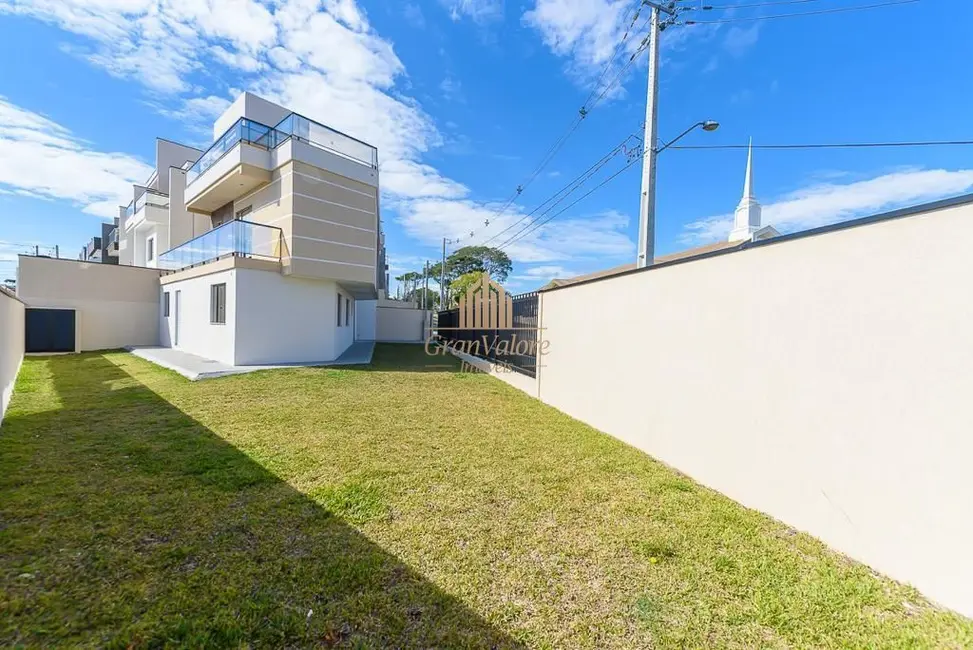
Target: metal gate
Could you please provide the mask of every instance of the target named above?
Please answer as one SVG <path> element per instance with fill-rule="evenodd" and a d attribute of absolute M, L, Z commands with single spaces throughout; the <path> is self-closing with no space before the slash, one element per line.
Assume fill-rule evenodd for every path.
<path fill-rule="evenodd" d="M 29 353 L 74 352 L 76 348 L 75 342 L 76 324 L 76 314 L 74 309 L 50 309 L 29 308 L 25 309 L 25 351 Z"/>
<path fill-rule="evenodd" d="M 460 321 L 458 308 L 437 312 L 436 331 L 440 338 L 448 343 L 460 341 L 486 343 L 475 348 L 480 357 L 509 365 L 511 369 L 531 377 L 536 377 L 537 351 L 536 342 L 538 331 L 538 312 L 539 300 L 537 291 L 512 296 L 513 311 L 512 328 L 504 329 L 458 329 Z M 497 350 L 502 342 L 506 342 L 506 353 L 497 354 Z M 517 344 L 528 340 L 536 344 L 527 346 Z"/>

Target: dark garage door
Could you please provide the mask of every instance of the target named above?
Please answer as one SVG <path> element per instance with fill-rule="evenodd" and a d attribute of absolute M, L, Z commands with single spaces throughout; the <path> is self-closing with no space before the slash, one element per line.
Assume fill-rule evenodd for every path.
<path fill-rule="evenodd" d="M 25 314 L 25 331 L 26 335 L 25 346 L 26 352 L 75 352 L 75 311 L 70 309 L 47 309 L 27 308 Z"/>

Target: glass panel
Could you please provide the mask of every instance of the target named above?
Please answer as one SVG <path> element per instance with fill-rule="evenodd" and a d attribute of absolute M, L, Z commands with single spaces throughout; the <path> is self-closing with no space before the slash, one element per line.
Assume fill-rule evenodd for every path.
<path fill-rule="evenodd" d="M 169 270 L 176 270 L 210 261 L 232 254 L 275 260 L 279 261 L 281 232 L 279 228 L 238 220 L 234 220 L 208 232 L 176 248 L 170 250 L 158 256 L 158 267 Z"/>
<path fill-rule="evenodd" d="M 287 132 L 301 140 L 328 150 L 343 156 L 371 166 L 377 166 L 377 150 L 371 146 L 297 114 L 293 114 L 278 125 L 279 130 Z"/>

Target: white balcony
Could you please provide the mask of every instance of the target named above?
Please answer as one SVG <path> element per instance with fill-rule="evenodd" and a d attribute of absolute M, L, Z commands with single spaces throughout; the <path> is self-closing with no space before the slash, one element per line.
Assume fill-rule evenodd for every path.
<path fill-rule="evenodd" d="M 135 200 L 128 206 L 124 223 L 124 231 L 128 232 L 147 224 L 168 224 L 168 218 L 169 196 L 155 191 L 147 189 Z"/>

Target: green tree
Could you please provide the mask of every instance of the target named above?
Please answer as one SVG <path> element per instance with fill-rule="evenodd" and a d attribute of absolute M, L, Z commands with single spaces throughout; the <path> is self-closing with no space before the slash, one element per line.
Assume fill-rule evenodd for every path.
<path fill-rule="evenodd" d="M 446 260 L 446 270 L 445 274 L 447 286 L 451 286 L 452 282 L 466 274 L 488 272 L 494 280 L 501 283 L 506 280 L 512 268 L 512 263 L 508 255 L 500 249 L 483 246 L 468 246 L 459 249 L 451 254 Z M 436 263 L 430 271 L 431 276 L 438 281 L 441 276 L 441 263 Z"/>
<path fill-rule="evenodd" d="M 423 294 L 425 293 L 426 299 L 425 304 L 427 309 L 437 309 L 439 302 L 439 292 L 433 289 L 422 287 L 418 287 L 405 295 L 405 300 L 414 301 L 420 308 L 423 304 Z"/>
<path fill-rule="evenodd" d="M 451 305 L 455 305 L 461 295 L 465 294 L 469 288 L 481 280 L 483 271 L 474 271 L 461 275 L 449 283 L 449 301 Z"/>

